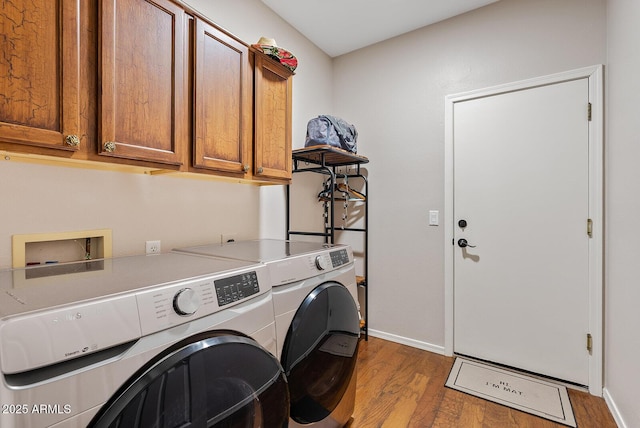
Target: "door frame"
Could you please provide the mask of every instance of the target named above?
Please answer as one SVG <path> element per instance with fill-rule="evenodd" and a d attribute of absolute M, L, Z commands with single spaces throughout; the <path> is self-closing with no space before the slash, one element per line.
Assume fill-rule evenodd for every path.
<path fill-rule="evenodd" d="M 489 96 L 493 96 L 510 92 L 587 78 L 589 90 L 589 101 L 591 105 L 591 120 L 589 124 L 589 218 L 593 221 L 592 236 L 589 241 L 589 291 L 589 330 L 592 337 L 592 349 L 589 359 L 589 392 L 596 396 L 602 396 L 603 382 L 603 298 L 604 284 L 603 280 L 604 264 L 603 254 L 604 212 L 604 196 L 603 192 L 604 160 L 603 144 L 604 138 L 604 114 L 603 65 L 596 65 L 579 69 L 451 95 L 445 96 L 445 181 L 444 256 L 445 306 L 445 339 L 444 354 L 450 356 L 454 355 L 454 252 L 456 248 L 453 244 L 454 230 L 454 108 L 456 103 Z"/>

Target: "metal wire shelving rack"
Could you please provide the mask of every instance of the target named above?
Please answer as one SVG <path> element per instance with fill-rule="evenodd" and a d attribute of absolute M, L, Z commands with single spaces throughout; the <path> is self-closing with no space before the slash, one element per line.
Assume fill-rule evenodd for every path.
<path fill-rule="evenodd" d="M 294 235 L 302 235 L 323 237 L 325 243 L 336 244 L 336 232 L 355 232 L 363 234 L 363 275 L 356 278 L 359 289 L 363 289 L 364 299 L 363 324 L 361 328 L 366 341 L 368 338 L 368 205 L 370 196 L 368 187 L 368 180 L 361 166 L 369 162 L 368 158 L 334 147 L 323 145 L 307 147 L 292 151 L 293 165 L 292 174 L 307 173 L 315 173 L 327 176 L 323 198 L 325 224 L 323 231 L 313 231 L 291 230 L 291 196 L 290 185 L 287 186 L 286 199 L 287 203 L 286 220 L 287 239 Z M 363 204 L 364 209 L 363 222 L 365 227 L 354 227 L 336 226 L 335 211 L 336 202 L 343 202 L 344 204 L 357 203 Z M 358 191 L 353 190 L 346 185 L 347 181 L 356 180 L 360 186 Z M 348 168 L 343 168 L 342 172 L 339 167 L 353 167 L 353 172 Z M 346 197 L 336 196 L 338 192 Z M 341 179 L 345 183 L 337 183 Z"/>

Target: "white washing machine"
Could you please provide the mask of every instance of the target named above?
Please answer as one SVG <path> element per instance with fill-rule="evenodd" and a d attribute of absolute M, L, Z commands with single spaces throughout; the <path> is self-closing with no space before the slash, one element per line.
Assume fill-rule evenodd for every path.
<path fill-rule="evenodd" d="M 0 388 L 0 426 L 4 428 L 81 427 L 208 427 L 212 426 L 283 427 L 287 425 L 289 408 L 288 390 L 283 370 L 276 357 L 274 317 L 269 272 L 263 264 L 172 253 L 109 259 L 4 271 L 0 272 L 0 369 L 2 377 Z"/>
<path fill-rule="evenodd" d="M 291 403 L 289 426 L 339 427 L 346 425 L 354 410 L 356 379 L 356 362 L 360 331 L 360 318 L 357 303 L 357 289 L 353 255 L 350 246 L 266 239 L 200 246 L 174 250 L 196 254 L 246 260 L 265 263 L 269 268 L 273 286 L 273 301 L 276 320 L 277 354 L 288 378 Z"/>

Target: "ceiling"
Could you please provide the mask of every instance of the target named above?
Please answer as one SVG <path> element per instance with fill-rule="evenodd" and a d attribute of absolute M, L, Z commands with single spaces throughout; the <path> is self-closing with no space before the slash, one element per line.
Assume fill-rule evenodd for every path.
<path fill-rule="evenodd" d="M 499 0 L 305 0 L 261 0 L 270 8 L 331 57 L 335 57 L 466 12 Z"/>

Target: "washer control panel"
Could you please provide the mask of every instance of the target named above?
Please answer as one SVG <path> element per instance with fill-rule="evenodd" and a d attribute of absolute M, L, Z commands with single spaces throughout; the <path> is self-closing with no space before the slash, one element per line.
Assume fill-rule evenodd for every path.
<path fill-rule="evenodd" d="M 344 267 L 354 262 L 353 253 L 350 246 L 339 245 L 328 250 L 288 257 L 284 259 L 268 263 L 270 270 L 270 277 L 274 286 L 292 283 L 316 276 L 321 273 L 327 273 Z"/>
<path fill-rule="evenodd" d="M 136 294 L 142 335 L 146 335 L 206 316 L 269 291 L 270 285 L 268 271 L 263 267 L 254 267 L 235 273 L 230 276 L 215 275 L 178 282 L 161 287 L 156 287 Z"/>
<path fill-rule="evenodd" d="M 337 251 L 333 251 L 330 253 L 331 263 L 334 268 L 336 268 L 349 263 L 350 261 L 349 255 L 346 249 L 342 249 Z"/>
<path fill-rule="evenodd" d="M 214 281 L 214 283 L 218 304 L 221 307 L 259 293 L 259 285 L 257 275 L 255 271 L 254 271 Z"/>
<path fill-rule="evenodd" d="M 347 264 L 351 262 L 352 260 L 349 253 L 346 249 L 335 250 L 337 251 L 326 252 L 315 257 L 315 268 L 321 271 L 335 269 L 339 267 Z"/>

